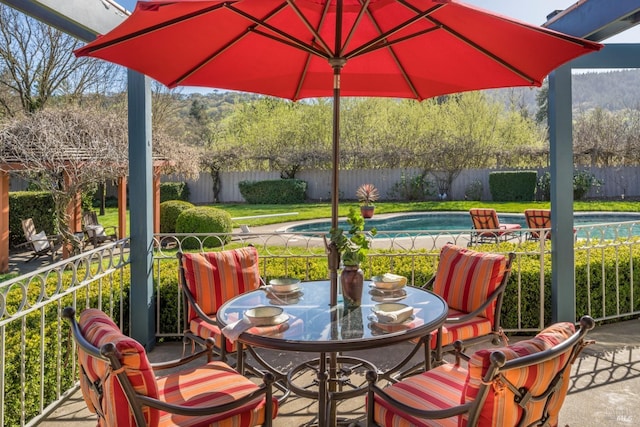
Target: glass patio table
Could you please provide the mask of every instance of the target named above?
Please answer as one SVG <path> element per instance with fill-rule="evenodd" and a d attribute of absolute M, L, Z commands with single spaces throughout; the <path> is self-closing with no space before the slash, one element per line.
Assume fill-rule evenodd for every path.
<path fill-rule="evenodd" d="M 285 294 L 275 294 L 269 286 L 237 296 L 223 304 L 217 313 L 217 319 L 222 327 L 243 317 L 245 310 L 259 306 L 282 306 L 285 316 L 281 317 L 289 324 L 276 334 L 266 335 L 246 331 L 240 334 L 238 340 L 260 363 L 276 374 L 286 378 L 289 389 L 299 396 L 318 399 L 318 425 L 323 426 L 337 426 L 335 402 L 362 394 L 367 390 L 363 387 L 354 387 L 344 390 L 349 383 L 348 376 L 356 367 L 380 372 L 374 364 L 363 359 L 341 355 L 345 351 L 373 349 L 411 340 L 417 341 L 414 349 L 394 367 L 381 375 L 389 380 L 391 372 L 396 372 L 410 360 L 424 344 L 425 364 L 430 362 L 430 333 L 441 326 L 446 318 L 447 305 L 442 298 L 424 289 L 407 286 L 394 293 L 385 293 L 373 288 L 371 282 L 365 281 L 361 305 L 356 308 L 346 308 L 341 301 L 335 306 L 330 306 L 330 281 L 301 282 L 298 290 Z M 287 373 L 283 373 L 270 366 L 254 351 L 253 347 L 284 351 L 318 353 L 320 357 L 295 366 Z M 400 324 L 379 323 L 371 310 L 377 303 L 390 301 L 403 303 L 413 308 L 413 316 Z M 306 386 L 300 386 L 295 383 L 296 374 L 307 369 L 317 371 L 317 392 Z M 244 368 L 241 348 L 238 352 L 239 371 Z"/>

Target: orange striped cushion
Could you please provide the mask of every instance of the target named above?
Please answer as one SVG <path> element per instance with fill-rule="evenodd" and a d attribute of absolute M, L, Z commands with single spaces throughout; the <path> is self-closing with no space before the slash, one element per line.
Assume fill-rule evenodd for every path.
<path fill-rule="evenodd" d="M 485 317 L 476 316 L 465 322 L 457 323 L 444 323 L 442 330 L 442 344 L 443 346 L 451 344 L 457 340 L 467 340 L 476 337 L 489 335 L 492 331 L 492 323 Z M 450 309 L 447 317 L 457 317 L 465 313 L 459 311 Z M 436 348 L 436 342 L 435 337 L 431 342 L 432 348 Z M 433 332 L 437 334 L 437 330 Z"/>
<path fill-rule="evenodd" d="M 248 379 L 242 376 L 223 362 L 209 362 L 211 363 L 189 371 L 171 374 L 157 379 L 161 394 L 160 399 L 173 404 L 197 407 L 204 407 L 228 403 L 257 389 L 259 387 Z M 265 410 L 264 399 L 257 399 L 238 409 L 213 415 L 197 417 L 189 417 L 160 411 L 160 419 L 159 426 L 240 426 L 251 426 L 263 424 L 265 419 Z M 273 398 L 274 419 L 277 411 L 277 399 Z"/>
<path fill-rule="evenodd" d="M 100 310 L 88 309 L 82 312 L 78 323 L 84 336 L 88 342 L 99 348 L 103 345 L 110 342 L 114 344 L 121 355 L 121 361 L 134 388 L 139 393 L 154 397 L 158 396 L 154 372 L 147 358 L 144 348 L 135 340 L 122 334 L 119 329 L 111 319 Z M 78 355 L 80 363 L 84 368 L 91 381 L 102 380 L 104 400 L 101 406 L 105 416 L 105 425 L 130 426 L 136 426 L 135 421 L 129 408 L 126 396 L 115 375 L 111 374 L 109 364 L 102 360 L 90 356 L 79 348 Z M 143 410 L 145 418 L 149 424 L 154 425 L 159 420 L 157 411 L 147 407 Z"/>
<path fill-rule="evenodd" d="M 485 404 L 481 410 L 479 424 L 483 426 L 528 425 L 533 421 L 540 418 L 545 404 L 544 400 L 537 403 L 530 402 L 525 419 L 521 420 L 523 412 L 519 405 L 514 402 L 514 395 L 509 388 L 494 383 L 493 388 L 489 392 Z M 559 357 L 532 366 L 508 371 L 503 375 L 518 389 L 525 386 L 533 395 L 537 395 L 546 390 L 554 376 L 565 366 L 571 353 L 571 348 Z M 564 341 L 575 332 L 574 324 L 570 323 L 559 323 L 544 330 L 534 338 L 520 342 L 510 346 L 498 349 L 504 353 L 507 361 L 513 359 L 545 350 Z M 463 398 L 465 402 L 473 400 L 477 395 L 483 377 L 490 365 L 490 354 L 497 349 L 488 349 L 476 352 L 469 362 L 469 379 Z M 569 375 L 565 376 L 561 385 L 561 389 L 551 401 L 549 407 L 549 425 L 557 425 L 558 421 L 557 417 L 569 384 Z"/>
<path fill-rule="evenodd" d="M 433 291 L 444 298 L 450 308 L 468 313 L 479 307 L 500 284 L 506 269 L 507 259 L 504 255 L 478 252 L 456 246 L 448 243 L 441 250 L 438 267 L 434 283 Z M 481 314 L 492 322 L 494 321 L 495 301 Z"/>
<path fill-rule="evenodd" d="M 468 372 L 462 367 L 451 364 L 445 364 L 421 374 L 410 377 L 383 390 L 396 400 L 413 407 L 424 410 L 430 410 L 445 409 L 459 404 Z M 458 416 L 445 419 L 429 420 L 418 418 L 405 414 L 376 397 L 374 407 L 374 420 L 380 425 L 399 427 L 422 426 L 458 426 Z"/>
<path fill-rule="evenodd" d="M 257 250 L 253 247 L 244 247 L 239 249 L 216 252 L 198 253 L 183 253 L 182 261 L 185 274 L 186 284 L 200 306 L 205 313 L 216 313 L 220 306 L 230 298 L 251 290 L 257 289 L 260 284 L 260 279 Z M 198 316 L 190 306 L 187 319 L 192 320 Z"/>

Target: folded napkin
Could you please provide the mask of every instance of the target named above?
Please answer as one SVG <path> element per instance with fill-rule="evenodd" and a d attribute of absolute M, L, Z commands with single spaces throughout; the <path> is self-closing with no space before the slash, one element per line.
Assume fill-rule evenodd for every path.
<path fill-rule="evenodd" d="M 373 309 L 372 311 L 376 316 L 379 322 L 386 323 L 400 323 L 410 318 L 413 314 L 413 307 L 408 306 L 401 309 L 393 311 L 385 311 Z"/>
<path fill-rule="evenodd" d="M 251 322 L 247 319 L 243 317 L 239 320 L 229 324 L 222 329 L 223 334 L 230 342 L 235 342 L 241 334 L 251 328 L 252 326 Z"/>
<path fill-rule="evenodd" d="M 390 273 L 386 273 L 381 276 L 381 281 L 384 282 L 391 283 L 400 282 L 404 286 L 407 282 L 407 278 L 403 276 Z"/>

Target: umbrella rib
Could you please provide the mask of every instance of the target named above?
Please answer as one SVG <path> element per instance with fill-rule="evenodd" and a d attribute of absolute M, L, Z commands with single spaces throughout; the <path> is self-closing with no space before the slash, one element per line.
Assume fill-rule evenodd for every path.
<path fill-rule="evenodd" d="M 353 24 L 350 31 L 345 40 L 344 44 L 339 52 L 335 52 L 339 58 L 348 45 L 356 30 L 361 20 L 365 13 L 371 17 L 371 15 L 368 9 L 371 0 L 365 0 L 361 7 L 360 11 Z M 378 29 L 379 33 L 381 31 Z"/>
<path fill-rule="evenodd" d="M 295 4 L 291 0 L 287 0 L 287 2 L 290 6 L 293 11 L 312 34 L 314 39 L 320 44 L 327 54 L 327 57 L 331 57 L 336 55 L 337 53 L 333 53 L 325 41 L 321 36 L 318 31 L 314 28 L 304 15 Z M 327 13 L 330 2 L 327 2 L 323 13 L 322 22 Z"/>
<path fill-rule="evenodd" d="M 378 46 L 382 43 L 390 43 L 385 41 L 388 37 L 404 29 L 419 20 L 428 17 L 428 15 L 434 12 L 445 5 L 439 4 L 423 12 L 416 10 L 417 14 L 410 19 L 402 23 L 355 49 L 347 54 L 344 55 L 345 58 L 349 58 L 361 55 L 364 52 L 369 52 L 373 50 L 372 47 Z"/>
<path fill-rule="evenodd" d="M 298 39 L 267 23 L 265 19 L 270 19 L 274 13 L 270 13 L 267 18 L 259 19 L 241 10 L 237 9 L 230 5 L 227 8 L 257 25 L 249 29 L 253 32 L 294 47 L 300 48 L 308 52 L 313 53 L 319 56 L 327 58 L 328 56 L 312 46 L 299 39 Z M 256 29 L 257 26 L 263 27 L 279 35 L 281 37 L 277 37 L 266 33 Z M 285 5 L 283 3 L 278 11 L 282 9 Z"/>
<path fill-rule="evenodd" d="M 410 89 L 414 95 L 415 98 L 421 99 L 416 88 L 401 62 L 392 48 L 390 43 L 384 43 L 387 49 L 393 60 L 396 64 L 399 70 Z M 377 21 L 371 14 L 367 9 L 367 14 L 378 32 L 379 34 L 383 33 Z M 427 32 L 432 31 L 430 28 Z M 420 33 L 425 33 L 424 31 Z"/>
<path fill-rule="evenodd" d="M 429 17 L 425 17 L 433 23 L 440 26 L 445 31 L 462 41 L 474 49 L 482 53 L 515 74 L 532 84 L 540 85 L 541 83 L 521 70 L 474 42 L 436 19 Z"/>
<path fill-rule="evenodd" d="M 293 98 L 291 99 L 295 100 L 299 99 L 299 96 L 303 86 L 308 68 L 309 68 L 312 56 L 308 53 L 301 73 L 297 83 Z M 319 20 L 317 28 L 321 28 L 328 13 L 329 5 L 330 7 L 330 2 L 326 2 L 323 12 Z"/>
<path fill-rule="evenodd" d="M 194 12 L 151 26 L 117 38 L 100 43 L 100 42 L 93 44 L 89 47 L 85 47 L 78 50 L 78 55 L 88 55 L 88 54 L 102 49 L 116 45 L 122 42 L 131 40 L 171 26 L 188 20 L 214 11 L 224 7 L 225 3 L 219 4 Z"/>

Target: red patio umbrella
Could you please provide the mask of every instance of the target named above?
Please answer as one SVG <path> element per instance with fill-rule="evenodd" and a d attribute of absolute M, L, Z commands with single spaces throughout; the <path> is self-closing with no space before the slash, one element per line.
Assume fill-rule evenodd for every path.
<path fill-rule="evenodd" d="M 423 99 L 445 94 L 498 87 L 539 86 L 549 72 L 571 59 L 600 49 L 602 45 L 518 21 L 452 0 L 156 0 L 138 2 L 132 15 L 112 31 L 75 52 L 79 56 L 91 56 L 119 64 L 147 75 L 170 87 L 183 86 L 213 87 L 259 93 L 295 100 L 312 97 L 334 97 L 333 138 L 332 227 L 337 227 L 338 199 L 339 106 L 340 96 L 390 97 Z M 336 303 L 337 255 L 334 248 L 329 257 L 332 286 L 331 302 Z"/>

